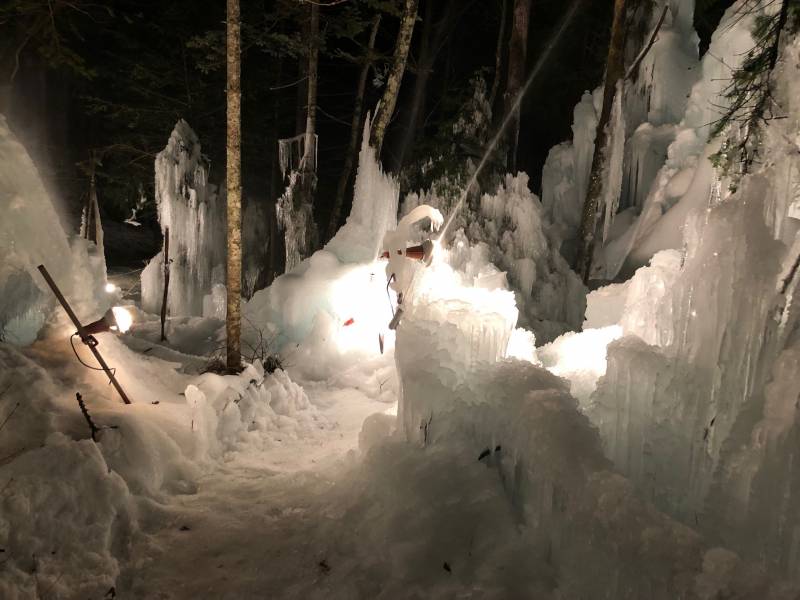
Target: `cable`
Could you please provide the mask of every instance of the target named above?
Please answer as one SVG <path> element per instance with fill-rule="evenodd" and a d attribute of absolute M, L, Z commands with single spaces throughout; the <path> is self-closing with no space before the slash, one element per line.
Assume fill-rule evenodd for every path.
<path fill-rule="evenodd" d="M 395 314 L 395 311 L 391 301 L 391 297 L 389 291 L 389 287 L 392 281 L 395 277 L 394 273 L 392 273 L 388 279 L 386 288 L 387 298 L 392 314 L 393 318 Z"/>
<path fill-rule="evenodd" d="M 74 338 L 80 335 L 78 333 L 74 333 L 70 338 L 70 343 L 74 353 L 78 361 L 85 367 L 91 370 L 100 371 L 105 371 L 105 369 L 98 367 L 94 367 L 88 364 L 81 359 L 74 344 Z M 116 368 L 108 368 L 112 375 L 115 375 Z M 109 384 L 111 383 L 109 380 Z"/>

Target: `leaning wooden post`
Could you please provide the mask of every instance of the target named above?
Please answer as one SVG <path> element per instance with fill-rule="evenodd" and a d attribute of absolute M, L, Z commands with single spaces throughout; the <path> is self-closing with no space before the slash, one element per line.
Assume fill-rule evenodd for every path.
<path fill-rule="evenodd" d="M 164 278 L 162 306 L 160 315 L 161 327 L 161 341 L 165 341 L 167 339 L 165 333 L 165 325 L 167 309 L 169 283 L 170 279 L 169 246 L 169 240 L 170 234 L 168 226 L 165 230 L 164 239 Z"/>
<path fill-rule="evenodd" d="M 115 388 L 121 397 L 125 404 L 132 404 L 123 389 L 115 377 L 114 373 L 108 366 L 96 347 L 96 340 L 90 335 L 86 333 L 85 329 L 47 270 L 43 265 L 39 265 L 38 269 L 58 300 L 65 310 L 75 326 L 80 337 L 83 343 L 87 345 L 108 377 L 111 383 Z"/>

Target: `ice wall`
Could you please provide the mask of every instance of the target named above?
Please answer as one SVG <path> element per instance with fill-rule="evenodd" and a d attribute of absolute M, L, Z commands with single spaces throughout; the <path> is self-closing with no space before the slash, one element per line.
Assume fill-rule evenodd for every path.
<path fill-rule="evenodd" d="M 378 332 L 384 332 L 392 317 L 383 263 L 377 260 L 381 242 L 387 229 L 395 227 L 399 189 L 397 181 L 383 172 L 368 141 L 369 122 L 365 126 L 356 179 L 353 205 L 346 223 L 326 246 L 279 277 L 267 288 L 257 292 L 244 308 L 247 324 L 243 333 L 246 338 L 253 335 L 256 327 L 273 336 L 276 349 L 290 343 L 299 363 L 307 359 L 318 366 L 309 365 L 310 376 L 321 377 L 342 360 L 375 355 L 379 352 Z M 319 359 L 324 354 L 330 361 Z"/>
<path fill-rule="evenodd" d="M 40 264 L 44 264 L 78 314 L 79 318 L 89 319 L 98 317 L 98 311 L 104 308 L 105 261 L 94 245 L 78 238 L 70 240 L 62 225 L 56 210 L 28 153 L 8 127 L 4 115 L 0 116 L 0 248 L 0 340 L 26 345 L 34 340 L 45 321 L 55 300 L 51 291 L 36 268 Z"/>
<path fill-rule="evenodd" d="M 800 63 L 800 42 L 791 38 L 782 49 L 781 60 L 773 75 L 774 96 L 785 118 L 767 122 L 756 170 L 739 181 L 733 194 L 724 179 L 712 186 L 714 174 L 702 176 L 703 200 L 682 222 L 682 250 L 656 253 L 650 267 L 639 269 L 628 283 L 599 290 L 590 295 L 587 323 L 597 327 L 616 323 L 627 336 L 607 346 L 608 369 L 587 404 L 586 412 L 599 429 L 607 456 L 658 506 L 777 575 L 797 579 L 800 572 L 800 514 L 797 507 L 795 461 L 798 426 L 798 308 L 795 298 L 800 280 L 797 266 L 800 255 L 800 223 L 794 208 L 800 199 L 799 172 L 800 90 L 795 76 Z M 730 11 L 712 47 L 734 49 L 743 44 Z M 697 152 L 699 173 L 716 141 Z M 699 100 L 689 111 L 695 111 L 698 124 L 709 117 Z M 722 34 L 735 36 L 733 41 L 723 42 Z M 612 306 L 625 306 L 617 313 Z"/>
<path fill-rule="evenodd" d="M 216 187 L 208 182 L 209 165 L 202 154 L 198 137 L 185 120 L 180 120 L 176 125 L 164 150 L 157 155 L 155 163 L 155 196 L 162 232 L 169 230 L 169 261 L 170 277 L 168 297 L 168 314 L 175 316 L 203 316 L 204 298 L 212 294 L 214 285 L 225 285 L 225 219 L 224 200 L 220 199 Z M 160 312 L 163 298 L 164 268 L 163 250 L 147 264 L 141 275 L 142 309 L 154 313 Z"/>

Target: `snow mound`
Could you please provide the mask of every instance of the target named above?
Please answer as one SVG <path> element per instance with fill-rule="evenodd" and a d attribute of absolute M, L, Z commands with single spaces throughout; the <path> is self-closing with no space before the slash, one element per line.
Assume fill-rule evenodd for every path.
<path fill-rule="evenodd" d="M 125 556 L 130 537 L 138 528 L 131 496 L 123 479 L 108 467 L 98 446 L 89 440 L 76 442 L 57 432 L 49 437 L 44 446 L 27 452 L 9 464 L 0 467 L 1 494 L 0 499 L 0 542 L 6 558 L 0 578 L 0 596 L 10 600 L 40 597 L 103 597 L 114 584 L 120 569 L 118 560 Z"/>

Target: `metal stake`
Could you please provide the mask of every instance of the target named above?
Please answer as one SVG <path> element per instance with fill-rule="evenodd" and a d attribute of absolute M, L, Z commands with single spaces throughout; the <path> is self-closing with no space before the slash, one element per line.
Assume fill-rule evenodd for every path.
<path fill-rule="evenodd" d="M 131 404 L 131 402 L 98 350 L 96 346 L 96 340 L 90 335 L 85 332 L 83 326 L 47 270 L 43 265 L 39 265 L 38 269 L 47 283 L 75 326 L 80 337 L 84 344 L 88 346 L 112 384 L 120 395 L 125 404 Z"/>

